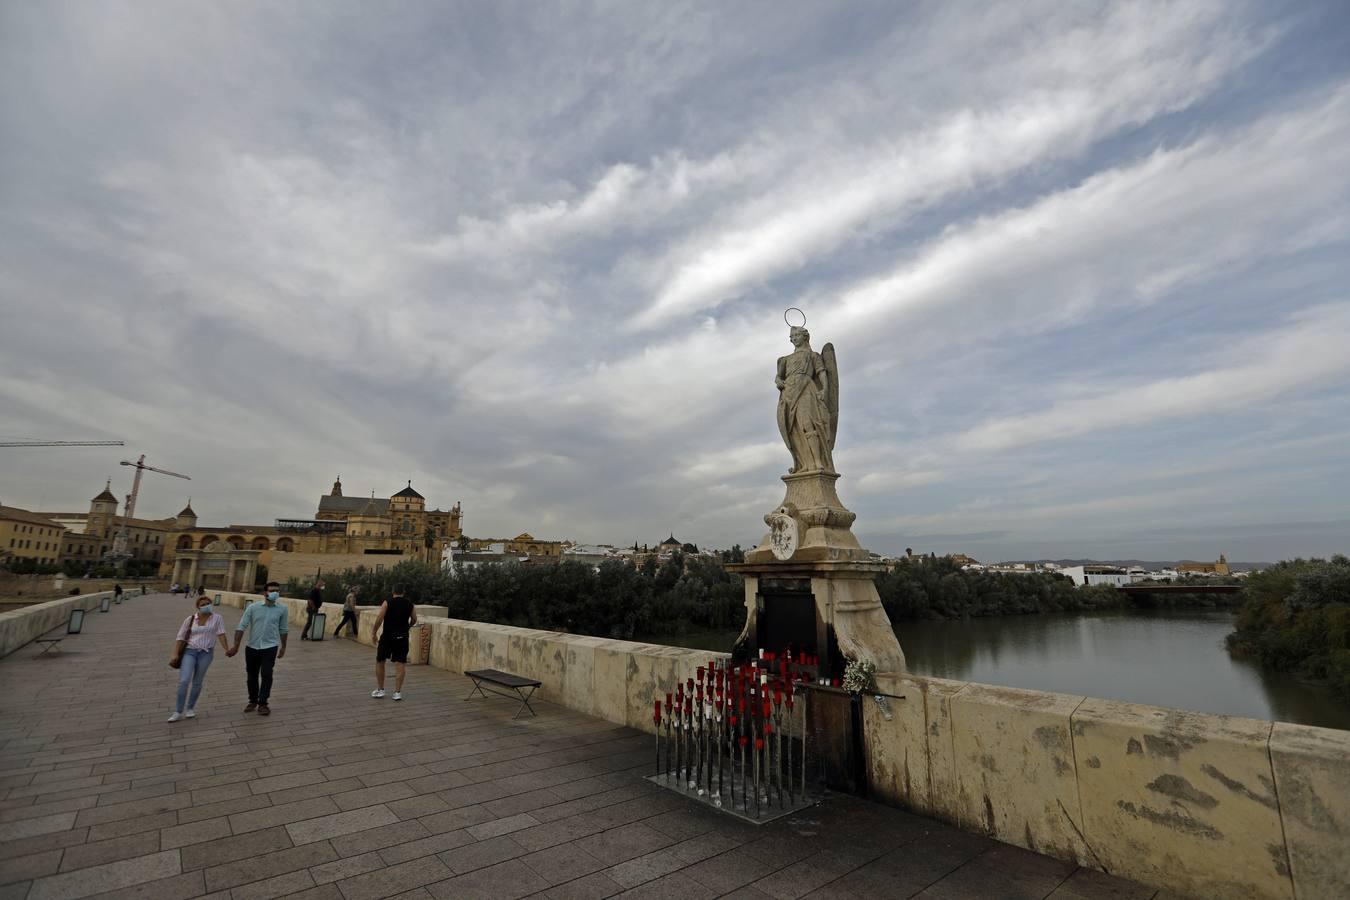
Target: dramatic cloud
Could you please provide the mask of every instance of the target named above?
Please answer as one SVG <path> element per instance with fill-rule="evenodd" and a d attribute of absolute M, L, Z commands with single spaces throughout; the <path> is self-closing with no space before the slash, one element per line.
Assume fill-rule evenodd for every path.
<path fill-rule="evenodd" d="M 668 534 L 714 546 L 757 541 L 789 460 L 774 426 L 773 360 L 788 348 L 782 309 L 805 308 L 816 346 L 833 341 L 841 364 L 840 492 L 873 550 L 966 551 L 985 559 L 1030 555 L 1271 558 L 1346 549 L 1350 527 L 1327 487 L 1350 476 L 1342 438 L 1350 401 L 1350 168 L 1350 30 L 1343 5 L 1044 3 L 999 7 L 781 4 L 545 7 L 471 4 L 4 4 L 0 17 L 0 438 L 123 438 L 126 450 L 0 451 L 0 501 L 33 508 L 82 508 L 126 455 L 192 474 L 192 484 L 146 482 L 142 510 L 171 515 L 190 491 L 205 522 L 256 522 L 307 514 L 339 472 L 350 493 L 390 494 L 410 478 L 435 506 L 463 501 L 468 532 L 652 543 Z"/>

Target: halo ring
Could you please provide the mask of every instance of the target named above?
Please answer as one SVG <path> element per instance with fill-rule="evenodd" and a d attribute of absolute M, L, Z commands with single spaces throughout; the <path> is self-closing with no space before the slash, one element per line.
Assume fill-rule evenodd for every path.
<path fill-rule="evenodd" d="M 807 322 L 806 315 L 800 308 L 791 307 L 784 311 L 784 319 L 786 324 L 790 327 L 805 327 Z M 789 315 L 793 310 L 800 314 L 801 319 L 800 323 L 794 323 L 789 319 Z"/>

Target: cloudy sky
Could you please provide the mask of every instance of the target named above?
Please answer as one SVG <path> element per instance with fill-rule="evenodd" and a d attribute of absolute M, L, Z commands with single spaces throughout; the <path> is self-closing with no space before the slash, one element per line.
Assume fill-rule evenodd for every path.
<path fill-rule="evenodd" d="M 0 19 L 0 438 L 125 439 L 125 449 L 0 450 L 0 502 L 32 508 L 82 509 L 110 475 L 125 494 L 135 454 L 194 479 L 148 478 L 139 513 L 171 516 L 189 495 L 206 525 L 308 516 L 339 472 L 348 493 L 387 496 L 409 480 L 436 506 L 462 501 L 468 533 L 653 543 L 670 533 L 708 546 L 758 542 L 790 460 L 774 426 L 774 358 L 789 350 L 783 308 L 805 309 L 816 347 L 833 342 L 841 364 L 840 493 L 872 550 L 964 551 L 982 559 L 1071 556 L 1263 560 L 1350 550 L 1350 9 L 1343 3 L 738 3 L 325 3 L 3 3 Z"/>

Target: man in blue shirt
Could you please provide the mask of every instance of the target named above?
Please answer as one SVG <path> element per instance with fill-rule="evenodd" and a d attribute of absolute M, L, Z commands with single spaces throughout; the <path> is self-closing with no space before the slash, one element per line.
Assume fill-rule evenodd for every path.
<path fill-rule="evenodd" d="M 231 658 L 237 653 L 245 630 L 250 630 L 246 650 L 246 665 L 249 702 L 244 711 L 249 713 L 257 710 L 260 715 L 271 715 L 268 703 L 273 681 L 273 668 L 276 660 L 285 656 L 288 628 L 288 609 L 280 603 L 279 582 L 269 582 L 266 587 L 265 600 L 249 604 L 236 628 L 234 644 L 226 653 Z"/>

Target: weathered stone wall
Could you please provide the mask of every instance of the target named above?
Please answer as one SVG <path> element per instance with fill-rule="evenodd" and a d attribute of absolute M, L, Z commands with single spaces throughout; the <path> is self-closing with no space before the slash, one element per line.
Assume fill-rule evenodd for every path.
<path fill-rule="evenodd" d="M 890 721 L 874 701 L 864 699 L 865 739 L 872 790 L 879 799 L 1033 850 L 1195 897 L 1256 898 L 1325 898 L 1350 896 L 1350 732 L 1180 711 L 1143 705 L 910 676 L 878 678 L 881 690 L 905 698 L 890 700 Z"/>
<path fill-rule="evenodd" d="M 316 573 L 331 573 L 364 567 L 373 571 L 378 565 L 387 568 L 416 557 L 406 555 L 349 553 L 279 552 L 274 550 L 263 554 L 268 558 L 259 560 L 268 568 L 267 579 L 284 584 L 292 577 L 305 581 L 313 578 Z"/>
<path fill-rule="evenodd" d="M 64 631 L 73 609 L 81 608 L 91 612 L 98 609 L 104 596 L 111 596 L 113 592 L 103 592 L 57 599 L 11 611 L 0 613 L 0 658 L 30 643 L 47 632 L 59 627 Z"/>
<path fill-rule="evenodd" d="M 1014 844 L 1194 897 L 1306 899 L 1350 896 L 1350 732 L 1306 727 L 906 675 L 878 677 L 881 690 L 905 698 L 889 700 L 890 719 L 870 697 L 862 703 L 869 779 L 875 798 Z M 711 658 L 725 660 L 724 654 L 442 618 L 419 606 L 427 625 L 429 665 L 454 672 L 491 667 L 540 680 L 539 697 L 609 721 L 651 732 L 652 700 Z M 376 609 L 366 606 L 361 615 L 361 641 L 368 644 Z M 304 623 L 304 601 L 285 600 L 296 628 Z M 340 606 L 324 604 L 330 634 L 340 618 Z M 226 595 L 226 601 L 239 606 L 257 595 Z"/>
<path fill-rule="evenodd" d="M 78 589 L 81 595 L 111 590 L 115 584 L 121 584 L 125 592 L 139 591 L 141 585 L 145 585 L 148 591 L 166 590 L 168 585 L 163 579 L 149 578 L 106 578 L 90 579 L 61 575 L 18 575 L 7 572 L 0 572 L 0 600 L 15 599 L 53 599 L 69 596 L 71 590 Z"/>

